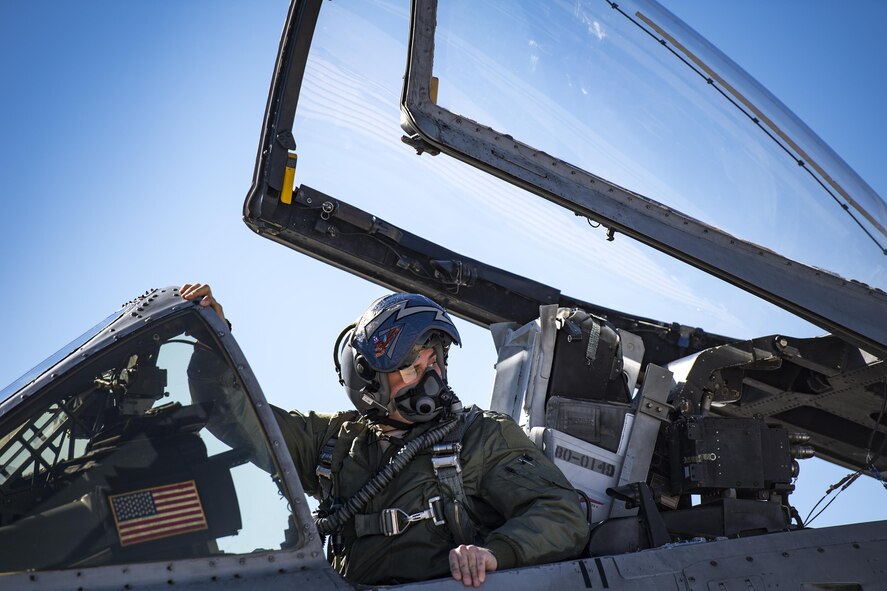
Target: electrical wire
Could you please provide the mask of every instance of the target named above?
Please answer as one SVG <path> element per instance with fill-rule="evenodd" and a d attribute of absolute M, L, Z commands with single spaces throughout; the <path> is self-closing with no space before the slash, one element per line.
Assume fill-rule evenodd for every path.
<path fill-rule="evenodd" d="M 808 525 L 826 510 L 839 495 L 857 480 L 862 473 L 867 470 L 872 473 L 873 477 L 881 483 L 887 491 L 887 485 L 881 473 L 874 464 L 880 457 L 887 443 L 887 437 L 883 438 L 877 453 L 872 456 L 872 447 L 881 422 L 887 409 L 887 381 L 885 381 L 881 407 L 869 437 L 866 453 L 866 461 L 867 467 L 850 474 L 831 486 L 810 511 L 804 521 Z M 836 489 L 840 489 L 814 516 L 813 513 L 822 502 Z"/>
<path fill-rule="evenodd" d="M 803 522 L 808 526 L 830 506 L 839 495 L 858 479 L 863 470 L 859 470 L 849 474 L 836 483 L 831 486 L 810 511 Z M 836 488 L 838 491 L 826 504 L 822 509 L 813 516 L 813 512 Z"/>

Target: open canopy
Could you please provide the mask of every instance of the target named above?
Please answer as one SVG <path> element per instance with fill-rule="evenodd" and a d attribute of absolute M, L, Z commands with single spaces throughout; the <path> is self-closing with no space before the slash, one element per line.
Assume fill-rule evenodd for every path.
<path fill-rule="evenodd" d="M 735 340 L 734 350 L 706 357 L 709 369 L 742 385 L 723 413 L 760 414 L 813 433 L 819 453 L 841 464 L 862 466 L 872 450 L 872 439 L 858 434 L 878 433 L 887 338 L 887 307 L 883 200 L 789 110 L 724 55 L 655 2 L 581 2 L 575 5 L 414 1 L 409 14 L 391 3 L 357 8 L 306 1 L 292 4 L 268 105 L 253 184 L 244 206 L 245 222 L 259 234 L 392 289 L 424 292 L 460 316 L 482 325 L 503 321 L 528 322 L 544 303 L 583 307 L 642 337 L 646 352 L 643 363 L 663 365 Z M 773 354 L 771 373 L 758 375 L 757 350 Z M 794 341 L 823 334 L 822 329 L 835 336 L 821 341 Z M 752 357 L 727 369 L 731 354 Z"/>

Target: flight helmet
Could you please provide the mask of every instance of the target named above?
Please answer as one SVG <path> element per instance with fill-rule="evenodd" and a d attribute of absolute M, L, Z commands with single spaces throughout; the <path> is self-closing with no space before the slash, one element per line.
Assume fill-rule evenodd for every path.
<path fill-rule="evenodd" d="M 406 418 L 415 423 L 430 421 L 455 399 L 446 384 L 446 354 L 451 343 L 461 344 L 458 331 L 444 308 L 429 298 L 419 294 L 397 293 L 382 297 L 373 302 L 355 324 L 343 331 L 338 340 L 334 354 L 340 381 L 357 410 L 373 420 L 384 419 L 396 408 Z M 422 348 L 434 348 L 442 376 L 429 367 L 415 384 L 392 393 L 385 374 L 411 367 Z"/>

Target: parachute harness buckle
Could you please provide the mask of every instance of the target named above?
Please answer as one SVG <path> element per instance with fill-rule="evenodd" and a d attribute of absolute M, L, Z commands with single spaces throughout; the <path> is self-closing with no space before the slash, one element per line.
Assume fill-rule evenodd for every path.
<path fill-rule="evenodd" d="M 435 496 L 428 501 L 428 508 L 422 511 L 413 514 L 409 514 L 405 511 L 399 508 L 394 508 L 384 509 L 380 514 L 380 528 L 383 535 L 388 536 L 400 535 L 414 522 L 431 519 L 436 526 L 445 524 L 445 520 L 442 502 L 440 496 Z"/>

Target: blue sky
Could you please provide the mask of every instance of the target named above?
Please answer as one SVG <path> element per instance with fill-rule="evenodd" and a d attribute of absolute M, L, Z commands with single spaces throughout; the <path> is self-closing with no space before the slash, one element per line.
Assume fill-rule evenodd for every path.
<path fill-rule="evenodd" d="M 347 403 L 336 384 L 328 357 L 337 330 L 384 290 L 252 235 L 240 219 L 242 202 L 250 184 L 267 91 L 287 3 L 280 0 L 252 3 L 226 0 L 140 3 L 97 0 L 72 5 L 53 2 L 8 0 L 0 4 L 0 80 L 4 81 L 0 114 L 0 177 L 3 181 L 3 215 L 0 219 L 0 324 L 4 329 L 0 383 L 5 385 L 119 305 L 146 289 L 191 281 L 212 282 L 235 327 L 235 333 L 269 399 L 283 406 L 333 411 Z M 881 195 L 887 194 L 887 173 L 883 165 L 883 141 L 887 128 L 882 102 L 887 83 L 881 25 L 887 21 L 887 2 L 864 0 L 838 9 L 823 0 L 787 0 L 780 2 L 665 2 L 666 6 L 738 62 L 809 125 Z M 462 323 L 465 348 L 454 353 L 451 378 L 463 397 L 484 404 L 488 398 L 493 352 L 486 332 Z M 860 506 L 883 506 L 883 490 L 868 481 L 847 492 L 819 522 L 872 519 Z M 318 189 L 357 173 L 332 160 L 311 169 L 310 155 L 300 154 Z M 642 294 L 633 296 L 628 312 L 674 320 L 648 311 Z M 824 474 L 825 487 L 844 473 L 838 470 Z M 460 233 L 453 228 L 434 238 L 443 241 Z M 799 503 L 802 514 L 818 497 L 809 502 Z"/>

